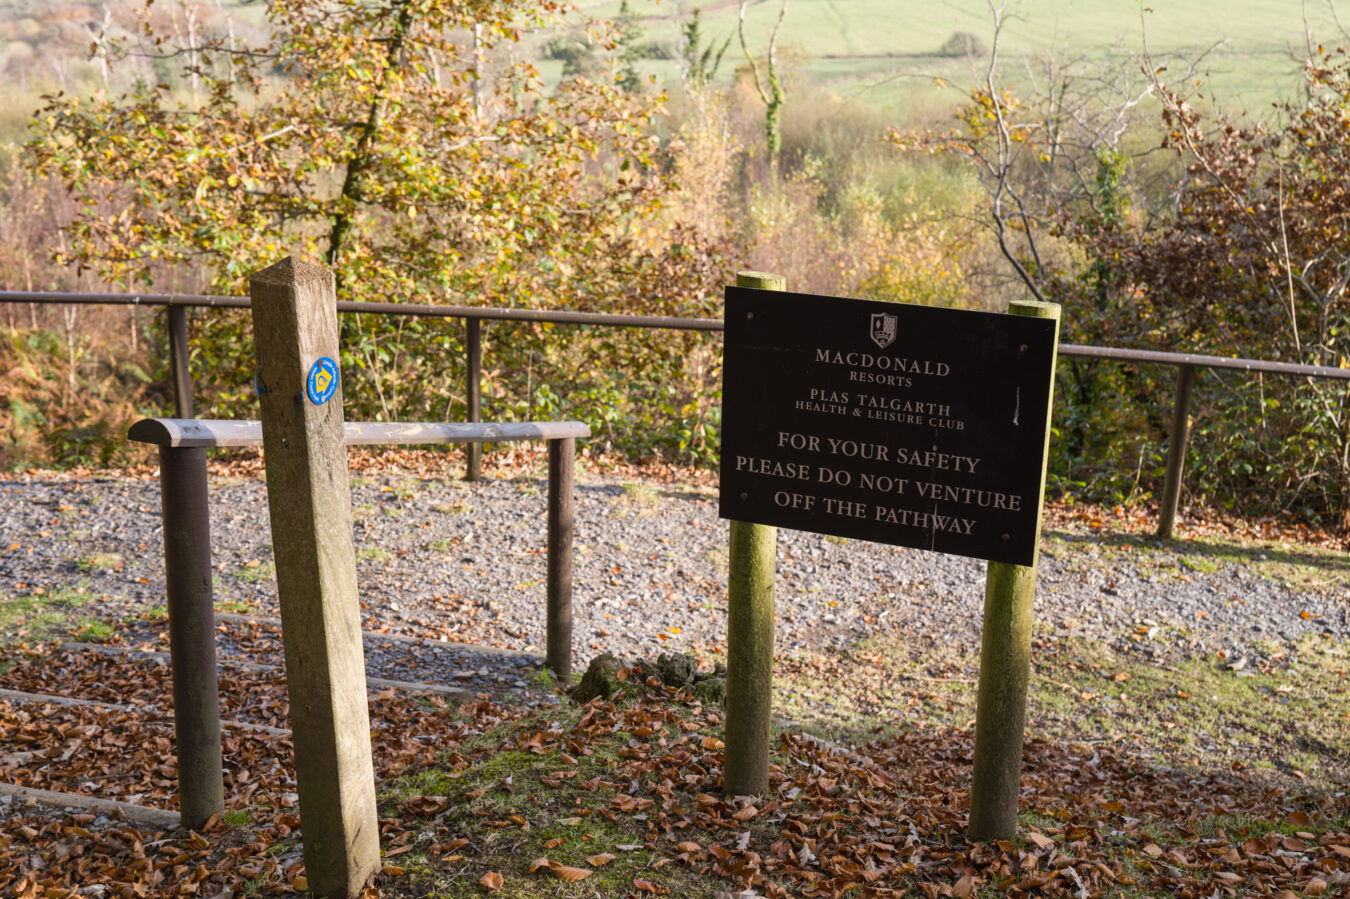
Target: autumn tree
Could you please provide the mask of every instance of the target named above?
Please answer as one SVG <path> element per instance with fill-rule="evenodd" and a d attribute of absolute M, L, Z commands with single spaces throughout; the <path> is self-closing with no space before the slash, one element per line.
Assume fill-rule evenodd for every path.
<path fill-rule="evenodd" d="M 1181 163 L 1149 216 L 1130 216 L 1119 173 L 1129 164 L 1123 157 L 1101 165 L 1092 208 L 1061 208 L 1053 217 L 1054 232 L 1080 254 L 1078 267 L 1047 270 L 1042 283 L 1057 296 L 1083 296 L 1082 315 L 1109 323 L 1118 344 L 1337 367 L 1350 365 L 1350 123 L 1350 60 L 1340 51 L 1319 53 L 1307 63 L 1301 98 L 1277 104 L 1269 120 L 1239 124 L 1222 115 L 1206 114 L 1195 101 L 1156 79 L 1163 70 L 1143 60 L 1161 110 L 1161 145 Z M 1231 504 L 1240 501 L 1312 514 L 1350 515 L 1350 393 L 1342 381 L 1209 375 L 1210 392 L 1198 414 L 1190 469 L 1208 498 Z"/>
<path fill-rule="evenodd" d="M 786 12 L 789 0 L 782 0 L 777 18 L 770 32 L 764 53 L 762 65 L 751 53 L 745 33 L 745 17 L 748 0 L 740 0 L 738 11 L 738 37 L 755 85 L 756 91 L 765 106 L 765 146 L 771 165 L 776 168 L 782 143 L 781 130 L 782 109 L 786 101 L 786 89 L 783 83 L 781 65 L 777 52 L 777 41 Z M 761 78 L 761 67 L 765 72 Z"/>
<path fill-rule="evenodd" d="M 1015 282 L 1034 296 L 1064 304 L 1064 335 L 1070 342 L 1200 352 L 1337 366 L 1345 365 L 1350 273 L 1350 180 L 1345 109 L 1350 108 L 1350 68 L 1343 53 L 1320 53 L 1309 62 L 1300 99 L 1280 104 L 1268 121 L 1240 124 L 1209 113 L 1160 79 L 1191 86 L 1199 57 L 1174 73 L 1140 53 L 1131 72 L 1095 76 L 1070 62 L 1044 61 L 1031 87 L 1019 94 L 1003 82 L 998 67 L 1002 4 L 993 4 L 994 38 L 983 81 L 968 91 L 955 128 L 939 133 L 893 133 L 898 146 L 964 158 L 982 182 L 987 204 L 982 217 Z M 1342 383 L 1209 375 L 1197 412 L 1189 475 L 1202 499 L 1343 515 L 1350 500 L 1350 400 Z M 1058 439 L 1052 445 L 1052 481 L 1099 499 L 1121 498 L 1159 482 L 1171 397 L 1170 371 L 1069 358 L 1059 369 Z"/>
<path fill-rule="evenodd" d="M 715 76 L 731 40 L 729 35 L 718 48 L 715 42 L 705 42 L 701 22 L 701 9 L 695 8 L 690 17 L 680 25 L 680 58 L 682 77 L 688 90 L 694 92 L 703 91 Z"/>
<path fill-rule="evenodd" d="M 1306 64 L 1303 98 L 1279 104 L 1272 122 L 1239 125 L 1223 117 L 1208 117 L 1182 96 L 1159 85 L 1165 146 L 1186 164 L 1172 197 L 1174 213 L 1135 234 L 1107 231 L 1089 236 L 1098 254 L 1115 260 L 1120 277 L 1147 303 L 1155 329 L 1177 348 L 1333 367 L 1350 367 L 1350 111 L 1350 55 L 1345 50 L 1319 53 Z M 1312 511 L 1339 510 L 1350 524 L 1350 392 L 1343 381 L 1255 381 L 1225 406 L 1225 415 L 1240 421 L 1213 454 L 1242 473 L 1248 489 L 1279 493 L 1285 506 Z"/>
<path fill-rule="evenodd" d="M 576 76 L 551 89 L 515 50 L 522 38 L 562 10 L 554 0 L 268 0 L 269 38 L 256 47 L 199 34 L 187 48 L 147 26 L 148 44 L 118 48 L 122 58 L 147 54 L 187 66 L 199 102 L 163 83 L 143 83 L 119 97 L 52 95 L 35 117 L 39 133 L 30 146 L 33 167 L 60 176 L 84 206 L 68 225 L 69 261 L 129 284 L 144 279 L 149 262 L 195 267 L 210 290 L 239 293 L 246 273 L 291 252 L 321 261 L 337 273 L 339 298 L 690 313 L 713 292 L 701 246 L 634 238 L 635 225 L 652 217 L 672 189 L 646 128 L 663 98 L 623 95 L 610 71 L 594 78 Z M 363 371 L 365 390 L 343 391 L 368 415 L 430 418 L 451 414 L 458 399 L 458 332 L 449 325 L 366 316 L 344 318 L 344 371 Z M 216 388 L 207 392 L 217 413 L 250 401 L 252 353 L 242 318 L 214 315 L 201 320 L 194 346 Z M 500 416 L 534 407 L 532 395 L 519 404 L 517 386 L 532 391 L 551 375 L 546 352 L 535 330 L 503 328 L 488 371 L 488 403 L 501 396 Z M 121 211 L 111 217 L 95 199 L 111 188 Z M 631 352 L 665 353 L 648 337 Z M 663 367 L 674 366 L 682 351 L 672 344 Z"/>
<path fill-rule="evenodd" d="M 951 128 L 918 132 L 894 128 L 890 135 L 897 148 L 960 161 L 980 184 L 983 197 L 975 218 L 991 250 L 977 276 L 979 292 L 999 308 L 1011 297 L 1023 296 L 1063 304 L 1062 334 L 1066 342 L 1100 345 L 1137 345 L 1143 330 L 1129 289 L 1113 269 L 1064 235 L 1069 222 L 1084 235 L 1105 229 L 1114 232 L 1150 213 L 1141 199 L 1159 193 L 1143 161 L 1152 148 L 1139 138 L 1140 106 L 1153 92 L 1153 85 L 1138 65 L 1050 55 L 1027 61 L 1020 67 L 1026 81 L 1017 88 L 1009 81 L 1002 47 L 1007 3 L 989 3 L 993 31 L 975 83 L 963 89 Z M 1096 359 L 1065 357 L 1058 363 L 1056 440 L 1052 443 L 1051 488 L 1083 489 L 1090 480 L 1110 483 L 1113 471 L 1135 471 L 1137 459 L 1116 457 L 1112 448 L 1152 443 L 1167 421 L 1160 405 L 1147 401 L 1155 386 L 1138 371 Z M 1103 415 L 1119 413 L 1104 427 Z"/>

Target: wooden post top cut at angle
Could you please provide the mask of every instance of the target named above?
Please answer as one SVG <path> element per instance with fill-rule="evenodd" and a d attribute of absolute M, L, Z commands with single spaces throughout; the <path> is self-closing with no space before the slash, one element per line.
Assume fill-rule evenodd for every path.
<path fill-rule="evenodd" d="M 343 899 L 358 895 L 380 865 L 378 832 L 344 432 L 334 277 L 329 270 L 288 258 L 251 276 L 250 282 L 269 508 L 281 614 L 305 862 L 310 888 L 318 895 Z"/>

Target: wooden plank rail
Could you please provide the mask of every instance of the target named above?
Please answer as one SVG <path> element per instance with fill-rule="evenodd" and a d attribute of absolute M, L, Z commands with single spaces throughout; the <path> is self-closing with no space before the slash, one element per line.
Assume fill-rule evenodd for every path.
<path fill-rule="evenodd" d="M 344 427 L 346 445 L 429 445 L 536 440 L 558 440 L 590 437 L 587 424 L 575 421 L 543 422 L 483 423 L 345 422 Z M 241 448 L 263 445 L 261 422 L 252 420 L 209 420 L 154 418 L 140 420 L 129 429 L 129 440 L 164 447 L 185 448 L 192 447 Z"/>
<path fill-rule="evenodd" d="M 182 818 L 185 827 L 200 827 L 210 816 L 223 810 L 223 777 L 214 637 L 213 575 L 207 500 L 206 449 L 262 446 L 262 422 L 157 418 L 137 421 L 129 430 L 128 439 L 159 447 L 167 596 Z M 573 468 L 576 439 L 590 436 L 589 426 L 577 421 L 503 423 L 345 422 L 345 445 L 420 445 L 546 440 L 550 448 L 547 514 L 547 665 L 563 679 L 571 674 L 571 568 L 574 534 Z"/>

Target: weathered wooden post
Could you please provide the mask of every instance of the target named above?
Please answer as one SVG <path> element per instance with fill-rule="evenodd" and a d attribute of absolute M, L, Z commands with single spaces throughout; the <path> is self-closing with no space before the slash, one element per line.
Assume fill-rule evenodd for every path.
<path fill-rule="evenodd" d="M 987 564 L 970 813 L 967 836 L 973 841 L 1010 839 L 1015 836 L 1031 651 L 1032 608 L 1036 576 L 1036 559 L 1028 566 L 992 561 Z M 1059 320 L 1059 305 L 1026 301 L 1010 303 L 1010 314 Z M 1047 408 L 1034 538 L 1036 546 L 1039 541 L 1046 457 L 1049 445 L 1052 396 Z M 1057 324 L 1052 348 L 1058 345 Z M 1053 373 L 1049 387 L 1053 396 Z M 1054 355 L 1049 370 L 1054 371 Z"/>
<path fill-rule="evenodd" d="M 189 365 L 189 349 L 187 331 L 187 309 L 181 305 L 170 305 L 167 309 L 170 345 L 170 357 L 176 418 L 189 419 L 194 417 L 194 397 Z"/>
<path fill-rule="evenodd" d="M 546 663 L 562 682 L 570 676 L 572 668 L 572 602 L 573 540 L 575 528 L 574 493 L 575 437 L 548 440 L 548 507 L 547 634 Z"/>
<path fill-rule="evenodd" d="M 223 770 L 216 660 L 206 457 L 205 448 L 159 447 L 162 512 L 174 706 L 175 735 L 178 763 L 180 817 L 184 826 L 199 830 L 212 815 L 223 812 Z"/>
<path fill-rule="evenodd" d="M 1195 366 L 1183 363 L 1178 369 L 1177 381 L 1163 492 L 1160 503 L 1160 517 L 1156 536 L 1160 539 L 1171 539 L 1174 534 L 1175 518 L 1179 501 L 1189 428 L 1189 412 L 1194 384 Z"/>
<path fill-rule="evenodd" d="M 759 795 L 767 792 L 771 733 L 774 620 L 774 587 L 776 563 L 776 527 L 731 520 L 730 525 L 730 551 L 728 589 L 726 739 L 723 789 L 729 795 Z M 737 273 L 736 286 L 781 291 L 786 289 L 784 277 L 756 272 Z"/>
<path fill-rule="evenodd" d="M 306 869 L 312 891 L 326 897 L 351 897 L 359 894 L 379 866 L 380 858 L 360 615 L 357 598 L 348 473 L 343 424 L 334 276 L 323 268 L 289 258 L 254 274 L 250 281 L 269 507 L 282 623 Z"/>
<path fill-rule="evenodd" d="M 481 420 L 481 404 L 482 356 L 481 333 L 482 319 L 474 317 L 465 319 L 466 338 L 466 421 L 474 424 Z M 466 468 L 464 480 L 474 482 L 481 480 L 482 443 L 476 441 L 466 444 Z"/>

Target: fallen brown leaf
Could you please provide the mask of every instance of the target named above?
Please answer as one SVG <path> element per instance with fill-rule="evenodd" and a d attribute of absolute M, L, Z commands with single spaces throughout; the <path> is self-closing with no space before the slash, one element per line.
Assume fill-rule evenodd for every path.
<path fill-rule="evenodd" d="M 594 873 L 593 871 L 588 869 L 568 866 L 557 864 L 553 864 L 549 866 L 552 873 L 558 878 L 567 882 L 574 882 L 579 881 L 588 877 Z"/>

